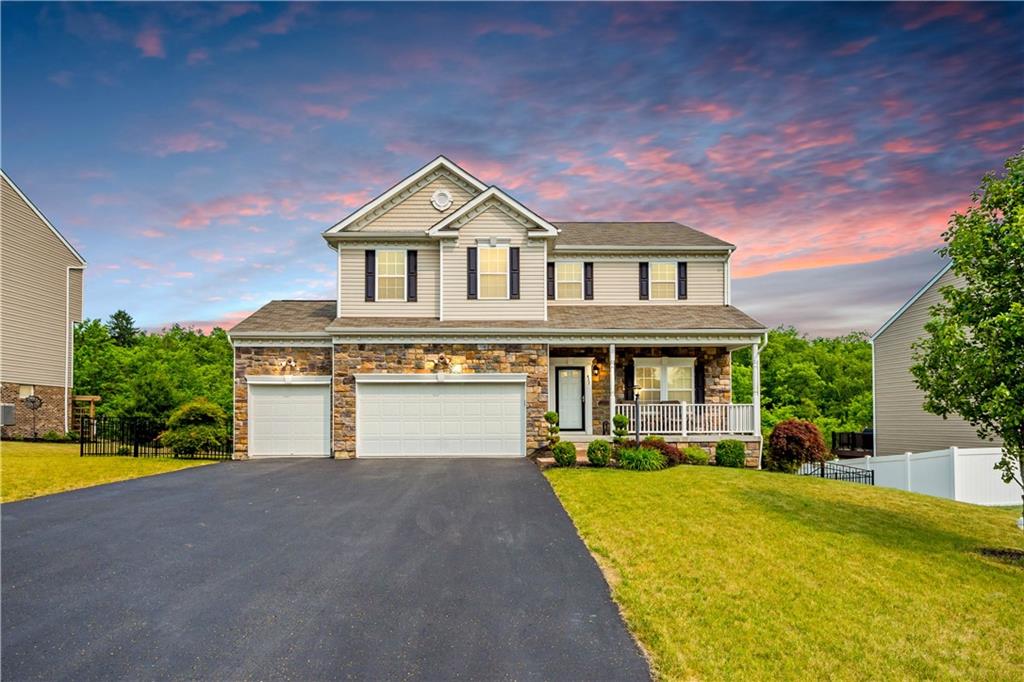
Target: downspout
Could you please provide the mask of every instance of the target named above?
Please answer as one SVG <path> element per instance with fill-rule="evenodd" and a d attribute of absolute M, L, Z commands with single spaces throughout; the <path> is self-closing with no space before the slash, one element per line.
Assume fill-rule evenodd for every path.
<path fill-rule="evenodd" d="M 754 346 L 754 352 L 757 358 L 756 369 L 756 386 L 757 386 L 755 406 L 755 428 L 759 438 L 759 456 L 758 469 L 763 469 L 763 459 L 764 441 L 761 426 L 761 391 L 760 368 L 760 351 L 767 346 L 768 340 L 768 335 L 766 331 L 763 336 L 763 340 Z M 752 366 L 754 363 L 754 354 L 752 354 Z"/>

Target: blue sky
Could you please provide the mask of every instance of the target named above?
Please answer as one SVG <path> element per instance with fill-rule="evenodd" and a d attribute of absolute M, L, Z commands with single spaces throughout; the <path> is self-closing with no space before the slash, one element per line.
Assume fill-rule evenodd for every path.
<path fill-rule="evenodd" d="M 150 328 L 174 322 L 229 325 L 271 298 L 331 298 L 334 260 L 318 233 L 441 152 L 489 183 L 498 184 L 551 220 L 678 220 L 736 243 L 734 301 L 769 324 L 792 323 L 812 334 L 874 329 L 941 265 L 934 253 L 950 212 L 964 206 L 982 174 L 995 169 L 1024 142 L 1024 8 L 1020 3 L 782 4 L 255 4 L 4 3 L 2 7 L 2 167 L 88 259 L 85 314 L 103 318 L 121 306 Z"/>

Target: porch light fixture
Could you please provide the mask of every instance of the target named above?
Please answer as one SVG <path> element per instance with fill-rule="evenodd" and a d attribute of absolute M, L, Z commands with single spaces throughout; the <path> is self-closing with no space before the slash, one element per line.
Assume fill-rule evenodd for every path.
<path fill-rule="evenodd" d="M 596 377 L 598 376 L 600 372 L 600 368 L 598 364 L 594 363 L 592 366 L 592 374 L 595 378 Z"/>
<path fill-rule="evenodd" d="M 283 369 L 294 369 L 296 366 L 296 362 L 292 357 L 288 357 L 281 365 Z"/>

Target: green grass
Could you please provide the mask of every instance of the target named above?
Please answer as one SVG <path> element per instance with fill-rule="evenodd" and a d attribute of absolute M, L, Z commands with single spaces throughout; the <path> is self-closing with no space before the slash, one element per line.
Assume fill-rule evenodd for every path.
<path fill-rule="evenodd" d="M 679 467 L 656 473 L 585 469 L 551 469 L 545 474 L 604 571 L 630 628 L 650 655 L 656 675 L 662 679 L 928 679 L 1023 680 L 1024 672 L 1024 564 L 1008 564 L 979 555 L 980 547 L 1024 549 L 1024 536 L 1013 526 L 1020 510 L 983 508 L 894 490 L 782 474 L 708 467 Z"/>
<path fill-rule="evenodd" d="M 0 445 L 0 502 L 7 502 L 59 492 L 172 471 L 212 463 L 205 461 L 178 460 L 167 458 L 95 457 L 79 457 L 79 446 L 75 444 L 64 444 L 4 441 Z"/>

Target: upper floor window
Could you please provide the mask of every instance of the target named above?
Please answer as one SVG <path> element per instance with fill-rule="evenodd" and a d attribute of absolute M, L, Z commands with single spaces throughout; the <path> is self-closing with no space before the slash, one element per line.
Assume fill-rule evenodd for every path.
<path fill-rule="evenodd" d="M 378 250 L 376 256 L 376 301 L 404 301 L 406 297 L 406 254 L 404 250 Z"/>
<path fill-rule="evenodd" d="M 672 300 L 677 298 L 677 263 L 673 262 L 652 262 L 650 265 L 650 298 L 653 300 Z"/>
<path fill-rule="evenodd" d="M 478 251 L 479 255 L 479 299 L 509 299 L 509 246 L 480 246 Z"/>
<path fill-rule="evenodd" d="M 582 300 L 584 296 L 584 267 L 582 262 L 560 262 L 555 263 L 556 300 Z"/>

